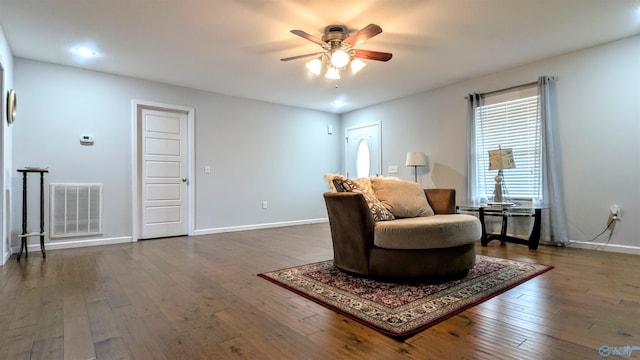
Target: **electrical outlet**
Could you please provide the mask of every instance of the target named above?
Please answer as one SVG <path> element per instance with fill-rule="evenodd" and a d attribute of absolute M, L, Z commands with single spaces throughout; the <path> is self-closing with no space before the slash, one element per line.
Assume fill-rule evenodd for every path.
<path fill-rule="evenodd" d="M 267 201 L 263 201 L 262 204 L 262 209 L 267 209 L 268 207 L 268 203 Z"/>
<path fill-rule="evenodd" d="M 619 214 L 620 209 L 618 205 L 612 205 L 610 208 L 610 210 L 611 214 L 615 216 Z"/>
<path fill-rule="evenodd" d="M 610 213 L 612 217 L 612 219 L 618 221 L 620 220 L 621 210 L 619 206 L 614 204 L 610 208 Z"/>

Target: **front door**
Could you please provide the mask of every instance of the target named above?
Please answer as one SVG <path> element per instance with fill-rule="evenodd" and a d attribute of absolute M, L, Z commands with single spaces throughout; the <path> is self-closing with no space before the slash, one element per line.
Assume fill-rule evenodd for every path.
<path fill-rule="evenodd" d="M 346 177 L 355 178 L 367 177 L 381 174 L 380 123 L 365 125 L 346 129 L 346 143 L 345 147 L 346 151 L 345 157 L 346 171 Z"/>
<path fill-rule="evenodd" d="M 141 202 L 140 211 L 141 227 L 140 238 L 152 238 L 184 235 L 188 233 L 188 213 L 187 142 L 187 114 L 181 112 L 163 111 L 147 109 L 142 109 L 141 118 L 141 159 L 139 163 L 141 167 Z"/>

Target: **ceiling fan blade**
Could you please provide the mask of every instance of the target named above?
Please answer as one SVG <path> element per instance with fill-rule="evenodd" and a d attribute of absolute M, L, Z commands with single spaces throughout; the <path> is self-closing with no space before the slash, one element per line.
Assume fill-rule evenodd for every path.
<path fill-rule="evenodd" d="M 313 36 L 302 30 L 291 30 L 290 32 L 301 37 L 317 44 L 321 46 L 325 46 L 327 44 L 323 41 Z"/>
<path fill-rule="evenodd" d="M 279 59 L 282 61 L 287 61 L 314 56 L 320 55 L 323 53 L 321 52 L 316 52 L 318 53 L 313 53 L 301 55 L 290 57 Z"/>
<path fill-rule="evenodd" d="M 366 50 L 362 50 L 356 49 L 355 48 L 353 57 L 372 60 L 383 61 L 389 61 L 392 57 L 392 53 L 374 51 Z"/>
<path fill-rule="evenodd" d="M 357 46 L 367 40 L 381 33 L 382 31 L 381 27 L 375 24 L 370 24 L 358 31 L 349 35 L 347 38 L 342 41 L 342 44 L 348 45 L 349 47 L 353 47 Z"/>

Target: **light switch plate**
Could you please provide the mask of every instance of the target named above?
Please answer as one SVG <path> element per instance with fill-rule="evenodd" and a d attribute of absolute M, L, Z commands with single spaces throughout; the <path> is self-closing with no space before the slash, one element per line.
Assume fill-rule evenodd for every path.
<path fill-rule="evenodd" d="M 398 166 L 396 165 L 391 165 L 393 166 L 388 166 L 388 172 L 389 174 L 393 174 L 398 173 Z"/>

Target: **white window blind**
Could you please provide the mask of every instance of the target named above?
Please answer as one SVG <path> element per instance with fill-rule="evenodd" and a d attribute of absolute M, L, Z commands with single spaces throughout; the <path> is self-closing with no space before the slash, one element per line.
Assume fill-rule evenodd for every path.
<path fill-rule="evenodd" d="M 516 168 L 503 170 L 503 183 L 506 188 L 505 196 L 512 199 L 527 200 L 538 197 L 541 187 L 541 131 L 537 105 L 538 101 L 537 88 L 533 87 L 528 91 L 517 90 L 508 95 L 502 94 L 494 99 L 485 99 L 485 104 L 476 110 L 476 131 L 475 135 L 477 160 L 477 182 L 478 196 L 491 199 L 493 195 L 497 170 L 488 170 L 489 166 L 488 151 L 500 148 L 512 148 Z"/>

